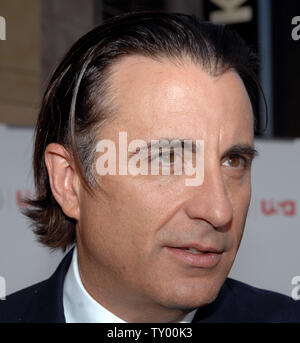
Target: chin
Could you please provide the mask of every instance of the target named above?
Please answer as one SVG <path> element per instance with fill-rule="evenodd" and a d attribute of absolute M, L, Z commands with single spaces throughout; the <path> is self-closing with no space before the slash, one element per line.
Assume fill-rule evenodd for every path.
<path fill-rule="evenodd" d="M 196 308 L 204 306 L 214 301 L 217 297 L 222 286 L 224 281 L 214 282 L 204 281 L 200 280 L 189 285 L 189 283 L 182 285 L 176 284 L 166 290 L 160 294 L 160 301 L 164 307 L 181 309 L 184 310 L 192 310 Z"/>

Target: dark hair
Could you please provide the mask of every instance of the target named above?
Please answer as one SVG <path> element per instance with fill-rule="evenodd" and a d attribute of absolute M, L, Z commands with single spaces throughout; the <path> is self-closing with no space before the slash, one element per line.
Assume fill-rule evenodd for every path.
<path fill-rule="evenodd" d="M 112 112 L 109 99 L 109 77 L 112 64 L 124 56 L 137 54 L 155 58 L 177 58 L 188 57 L 196 63 L 200 63 L 204 70 L 213 75 L 220 75 L 231 67 L 239 74 L 245 85 L 253 106 L 258 86 L 256 75 L 258 65 L 256 56 L 240 37 L 226 26 L 200 21 L 197 17 L 188 15 L 156 12 L 138 12 L 115 17 L 90 31 L 76 42 L 65 56 L 56 69 L 45 92 L 36 127 L 33 163 L 36 194 L 35 199 L 27 199 L 28 207 L 25 214 L 33 220 L 34 230 L 42 243 L 52 248 L 60 248 L 64 250 L 75 241 L 75 220 L 66 216 L 52 194 L 44 158 L 46 146 L 53 142 L 63 145 L 68 151 L 74 160 L 75 165 L 86 189 L 90 190 L 95 181 L 93 165 L 96 139 L 100 126 Z"/>

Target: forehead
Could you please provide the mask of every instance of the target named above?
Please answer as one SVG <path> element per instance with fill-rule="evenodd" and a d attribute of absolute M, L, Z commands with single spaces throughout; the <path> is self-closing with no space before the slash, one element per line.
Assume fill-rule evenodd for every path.
<path fill-rule="evenodd" d="M 249 144 L 253 135 L 253 114 L 250 100 L 242 81 L 235 71 L 230 70 L 217 77 L 213 77 L 203 70 L 200 64 L 196 64 L 188 59 L 174 60 L 165 59 L 157 60 L 141 56 L 130 56 L 121 59 L 112 68 L 111 87 L 116 103 L 116 112 L 115 126 L 132 134 L 132 138 L 146 138 L 151 134 L 154 139 L 161 137 L 176 137 L 183 136 L 190 139 L 205 138 L 209 135 L 231 137 L 231 139 L 244 135 Z"/>

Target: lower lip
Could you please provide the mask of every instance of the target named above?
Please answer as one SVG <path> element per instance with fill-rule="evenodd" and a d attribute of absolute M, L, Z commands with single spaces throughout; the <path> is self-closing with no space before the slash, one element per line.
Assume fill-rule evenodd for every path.
<path fill-rule="evenodd" d="M 179 261 L 185 264 L 196 267 L 203 268 L 212 268 L 216 266 L 220 261 L 221 259 L 222 253 L 212 253 L 195 254 L 188 252 L 183 249 L 177 248 L 167 247 L 167 250 Z"/>

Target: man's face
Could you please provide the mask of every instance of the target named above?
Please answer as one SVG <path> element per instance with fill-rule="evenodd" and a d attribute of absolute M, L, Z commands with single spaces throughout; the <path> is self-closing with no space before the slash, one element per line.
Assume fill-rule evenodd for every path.
<path fill-rule="evenodd" d="M 165 137 L 204 141 L 204 183 L 199 186 L 186 186 L 186 175 L 112 175 L 98 176 L 100 186 L 94 199 L 82 189 L 80 197 L 80 215 L 77 231 L 80 269 L 83 282 L 91 294 L 101 303 L 126 320 L 139 321 L 139 316 L 134 317 L 129 308 L 134 307 L 137 313 L 144 313 L 147 305 L 147 313 L 157 315 L 152 319 L 160 322 L 159 311 L 189 311 L 214 300 L 231 268 L 241 240 L 251 195 L 250 164 L 244 163 L 250 156 L 231 151 L 234 146 L 253 146 L 253 115 L 250 101 L 242 81 L 234 71 L 229 71 L 218 77 L 212 77 L 199 66 L 186 59 L 176 64 L 168 59 L 160 62 L 144 57 L 130 55 L 114 65 L 110 92 L 114 94 L 117 111 L 113 120 L 107 122 L 100 130 L 100 139 L 110 139 L 116 143 L 117 153 L 119 132 L 127 132 L 128 142 L 135 139 L 141 139 L 147 142 Z M 198 249 L 203 253 L 185 250 L 189 248 Z"/>

